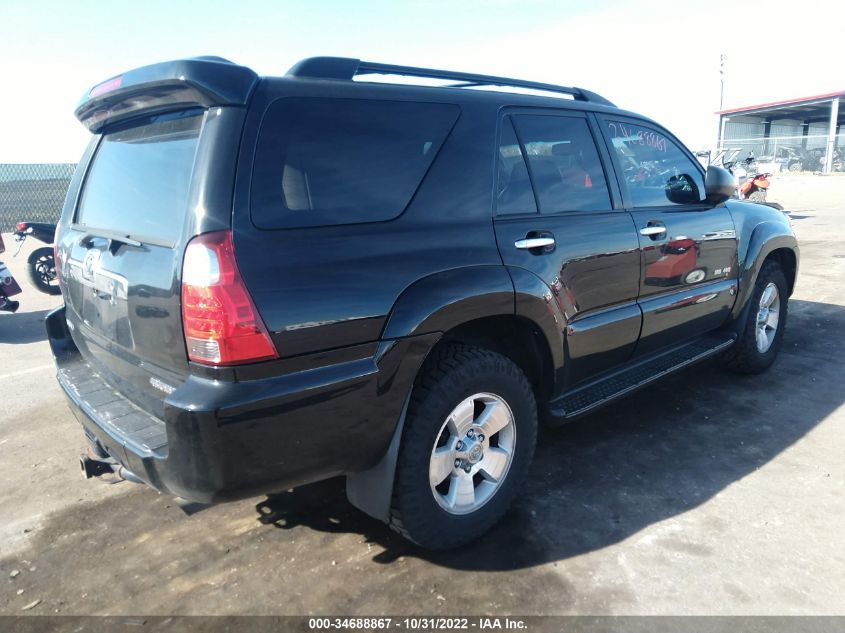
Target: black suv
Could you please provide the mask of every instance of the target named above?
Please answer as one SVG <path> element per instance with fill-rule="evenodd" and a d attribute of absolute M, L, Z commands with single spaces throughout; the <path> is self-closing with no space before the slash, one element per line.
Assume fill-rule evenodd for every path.
<path fill-rule="evenodd" d="M 692 154 L 663 128 L 586 90 L 493 77 L 331 58 L 305 59 L 282 77 L 259 78 L 251 69 L 208 56 L 147 66 L 110 79 L 89 91 L 75 113 L 94 135 L 73 177 L 57 233 L 57 263 L 65 304 L 46 319 L 60 382 L 91 446 L 81 465 L 89 476 L 110 472 L 189 500 L 212 502 L 259 494 L 345 474 L 350 502 L 426 548 L 448 548 L 472 540 L 496 523 L 517 494 L 534 452 L 538 421 L 568 421 L 682 367 L 717 354 L 734 370 L 757 373 L 771 365 L 780 348 L 798 261 L 797 243 L 785 215 L 769 207 L 732 200 L 733 178 L 717 166 L 704 172 Z M 442 87 L 401 84 L 400 75 L 446 81 Z M 395 83 L 372 81 L 372 75 L 390 75 Z"/>

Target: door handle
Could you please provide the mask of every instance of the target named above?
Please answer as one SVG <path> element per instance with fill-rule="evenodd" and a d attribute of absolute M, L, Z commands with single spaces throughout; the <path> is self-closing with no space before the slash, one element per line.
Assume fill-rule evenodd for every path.
<path fill-rule="evenodd" d="M 644 236 L 652 237 L 653 238 L 666 233 L 666 228 L 663 226 L 648 226 L 640 229 L 640 234 Z"/>
<path fill-rule="evenodd" d="M 526 250 L 549 247 L 555 245 L 555 239 L 552 237 L 533 237 L 518 240 L 514 242 L 514 246 L 518 249 Z"/>

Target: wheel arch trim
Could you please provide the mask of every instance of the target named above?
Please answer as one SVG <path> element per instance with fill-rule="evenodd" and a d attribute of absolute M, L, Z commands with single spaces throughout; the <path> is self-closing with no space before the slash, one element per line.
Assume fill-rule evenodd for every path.
<path fill-rule="evenodd" d="M 463 323 L 487 316 L 514 314 L 513 285 L 507 272 L 502 265 L 479 265 L 445 270 L 423 277 L 405 288 L 393 305 L 382 333 L 383 340 L 436 332 L 445 332 Z"/>
<path fill-rule="evenodd" d="M 754 228 L 749 238 L 747 247 L 740 261 L 738 294 L 730 319 L 744 321 L 741 317 L 747 312 L 748 302 L 753 293 L 754 285 L 765 261 L 774 252 L 780 250 L 788 250 L 793 256 L 795 263 L 795 274 L 788 295 L 792 293 L 797 275 L 799 256 L 799 250 L 797 241 L 794 235 L 780 223 L 770 222 L 762 222 Z"/>
<path fill-rule="evenodd" d="M 428 276 L 406 288 L 395 304 L 384 330 L 382 345 L 388 345 L 387 339 L 432 334 L 436 337 L 425 337 L 430 343 L 426 356 L 432 351 L 445 333 L 471 321 L 496 316 L 520 316 L 530 321 L 542 332 L 551 352 L 556 371 L 563 362 L 563 331 L 557 327 L 557 322 L 547 307 L 546 297 L 550 290 L 537 276 L 523 269 L 512 269 L 501 266 L 477 266 L 446 271 Z M 410 381 L 403 407 L 387 449 L 378 462 L 367 470 L 346 473 L 346 493 L 350 503 L 372 517 L 387 522 L 389 518 L 397 460 L 414 381 Z M 425 361 L 423 357 L 417 368 L 417 373 Z M 515 295 L 514 286 L 517 282 L 520 288 Z"/>

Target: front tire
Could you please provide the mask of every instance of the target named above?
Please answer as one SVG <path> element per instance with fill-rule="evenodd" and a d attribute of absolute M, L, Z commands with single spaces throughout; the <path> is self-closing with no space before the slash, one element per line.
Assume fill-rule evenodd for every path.
<path fill-rule="evenodd" d="M 724 361 L 727 368 L 738 373 L 758 374 L 768 369 L 774 361 L 781 347 L 788 314 L 788 290 L 785 276 L 778 263 L 770 261 L 765 263 L 759 274 L 751 297 L 747 321 L 739 339 L 725 354 Z"/>
<path fill-rule="evenodd" d="M 408 410 L 399 453 L 390 514 L 390 526 L 404 537 L 425 548 L 436 550 L 455 548 L 479 538 L 500 520 L 519 491 L 534 453 L 537 431 L 537 406 L 531 386 L 524 373 L 509 358 L 484 348 L 454 344 L 436 350 L 426 362 L 414 388 Z"/>

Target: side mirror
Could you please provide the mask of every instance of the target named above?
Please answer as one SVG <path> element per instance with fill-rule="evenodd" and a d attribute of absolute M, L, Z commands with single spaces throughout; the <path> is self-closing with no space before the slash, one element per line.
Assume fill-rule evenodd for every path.
<path fill-rule="evenodd" d="M 732 173 L 726 169 L 713 165 L 707 167 L 705 179 L 705 200 L 712 205 L 720 204 L 734 196 L 736 191 L 737 183 Z"/>

